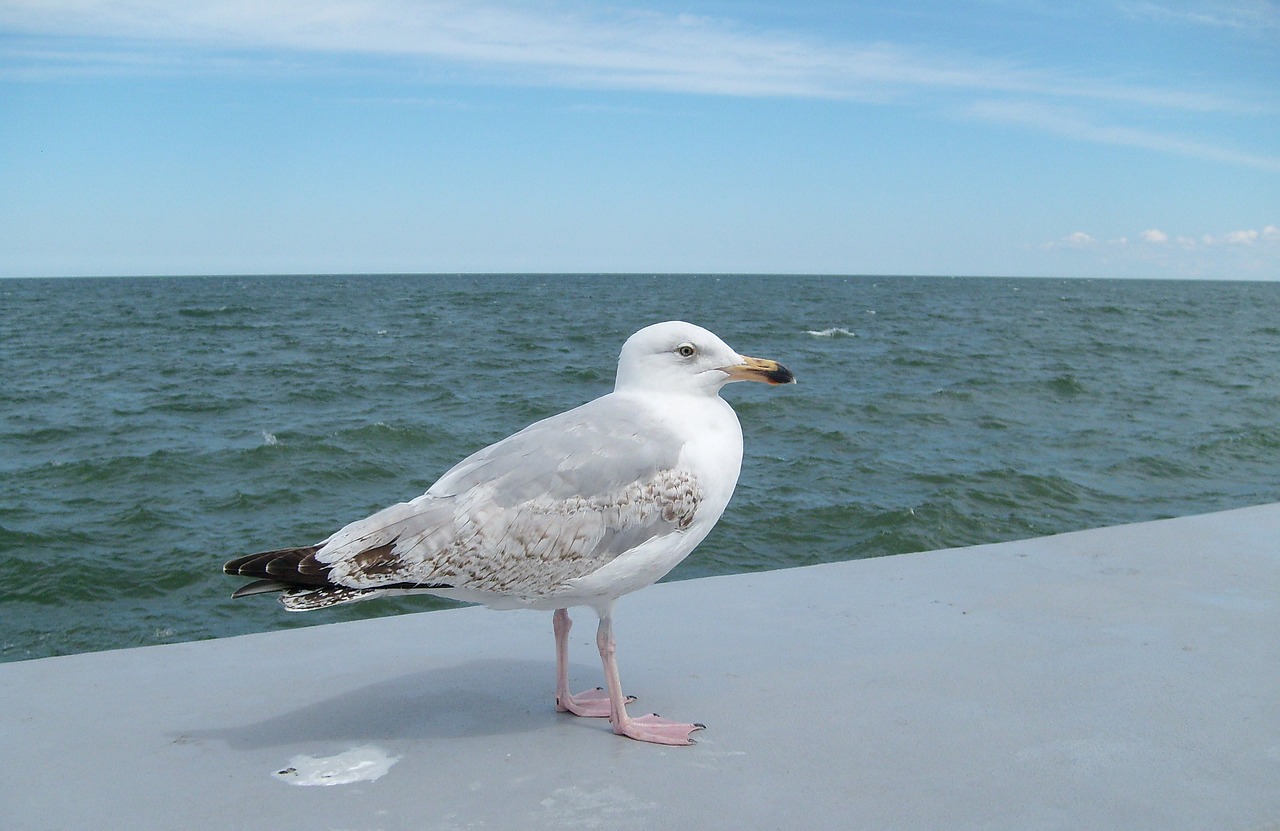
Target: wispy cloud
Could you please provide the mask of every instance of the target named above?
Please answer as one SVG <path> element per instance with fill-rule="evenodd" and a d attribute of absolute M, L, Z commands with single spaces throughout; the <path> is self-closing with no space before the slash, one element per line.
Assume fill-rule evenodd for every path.
<path fill-rule="evenodd" d="M 1015 100 L 980 100 L 971 105 L 966 114 L 975 119 L 1019 125 L 1080 141 L 1141 149 L 1250 167 L 1269 172 L 1280 172 L 1280 156 L 1249 153 L 1202 140 L 1190 139 L 1174 134 L 1124 125 L 1100 123 L 1091 115 L 1074 108 L 1054 104 L 1019 99 Z"/>
<path fill-rule="evenodd" d="M 6 0 L 0 3 L 0 27 L 28 34 L 120 40 L 125 51 L 147 42 L 215 50 L 291 50 L 309 53 L 415 57 L 466 65 L 473 69 L 531 83 L 744 96 L 794 96 L 883 100 L 915 88 L 999 88 L 1044 85 L 1007 64 L 930 56 L 889 44 L 826 43 L 787 33 L 754 31 L 728 20 L 588 6 L 525 6 L 491 2 L 457 3 L 398 0 L 324 0 L 303 4 L 281 0 L 191 2 L 186 0 Z M 93 67 L 107 63 L 100 48 L 84 56 Z M 46 56 L 68 69 L 70 53 Z M 42 57 L 30 49 L 24 57 L 35 61 Z"/>
<path fill-rule="evenodd" d="M 1107 83 L 1038 71 L 1006 61 L 937 52 L 881 42 L 852 43 L 774 31 L 753 30 L 731 20 L 588 5 L 526 5 L 497 2 L 413 2 L 409 0 L 254 0 L 0 0 L 0 27 L 16 33 L 123 41 L 122 49 L 136 49 L 141 41 L 207 49 L 266 50 L 418 57 L 466 64 L 495 71 L 512 70 L 530 82 L 712 94 L 792 96 L 884 100 L 919 90 L 942 89 L 1019 93 L 1101 100 L 1181 109 L 1245 111 L 1257 107 L 1251 102 L 1180 90 Z M 105 60 L 100 49 L 85 56 L 96 65 Z M 56 58 L 66 64 L 69 53 Z"/>
<path fill-rule="evenodd" d="M 1126 2 L 1121 4 L 1121 11 L 1133 17 L 1188 25 L 1236 30 L 1254 35 L 1265 35 L 1280 30 L 1280 4 L 1266 0 L 1204 0 L 1188 3 L 1152 2 L 1145 0 L 1141 2 Z"/>
<path fill-rule="evenodd" d="M 1248 99 L 1196 89 L 1130 83 L 931 48 L 880 42 L 856 42 L 818 35 L 753 28 L 732 20 L 581 3 L 551 2 L 529 5 L 496 0 L 441 2 L 405 0 L 135 0 L 0 0 L 0 31 L 27 37 L 26 46 L 11 46 L 0 61 L 0 72 L 11 79 L 50 73 L 146 73 L 243 70 L 247 66 L 294 73 L 300 63 L 336 55 L 419 61 L 440 68 L 442 78 L 461 66 L 470 81 L 736 96 L 802 97 L 936 106 L 939 98 L 965 101 L 969 117 L 1020 125 L 1079 141 L 1135 147 L 1278 172 L 1280 158 L 1131 126 L 1116 112 L 1127 108 L 1174 114 L 1214 113 L 1250 117 L 1280 110 L 1276 96 Z M 1168 11 L 1168 4 L 1132 3 L 1132 13 L 1157 16 Z M 1254 15 L 1266 19 L 1275 6 L 1242 1 L 1223 8 L 1257 7 Z"/>

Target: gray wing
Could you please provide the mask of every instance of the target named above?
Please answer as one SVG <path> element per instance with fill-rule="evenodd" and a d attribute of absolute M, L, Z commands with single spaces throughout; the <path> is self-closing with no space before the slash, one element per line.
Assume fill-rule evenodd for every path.
<path fill-rule="evenodd" d="M 412 584 L 534 597 L 550 592 L 572 579 L 589 574 L 642 542 L 688 528 L 701 497 L 695 475 L 678 464 L 682 445 L 678 437 L 631 401 L 609 395 L 537 423 L 468 457 L 451 469 L 423 495 L 345 527 L 322 544 L 314 559 L 328 568 L 328 579 L 338 585 L 357 588 Z"/>

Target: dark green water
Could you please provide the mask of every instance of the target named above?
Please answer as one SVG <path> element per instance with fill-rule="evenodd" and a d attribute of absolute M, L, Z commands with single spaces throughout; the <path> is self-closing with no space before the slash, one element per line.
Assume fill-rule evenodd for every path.
<path fill-rule="evenodd" d="M 379 507 L 415 496 L 460 457 L 533 421 L 608 391 L 622 340 L 644 324 L 677 317 L 709 327 L 742 353 L 780 359 L 799 375 L 797 387 L 733 386 L 725 390 L 743 422 L 747 453 L 737 493 L 718 529 L 669 579 L 790 566 L 1011 539 L 1280 500 L 1280 284 L 837 277 L 377 277 L 0 280 L 0 661 L 211 637 L 446 606 L 429 598 L 376 601 L 304 616 L 288 615 L 267 599 L 229 601 L 237 581 L 220 574 L 220 563 L 237 553 L 315 541 Z"/>

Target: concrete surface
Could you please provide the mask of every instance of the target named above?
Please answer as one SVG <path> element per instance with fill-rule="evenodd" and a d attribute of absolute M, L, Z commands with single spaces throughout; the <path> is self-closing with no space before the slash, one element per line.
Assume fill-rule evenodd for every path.
<path fill-rule="evenodd" d="M 655 586 L 620 603 L 616 622 L 623 682 L 645 711 L 707 723 L 695 748 L 662 748 L 614 737 L 604 722 L 554 713 L 551 614 L 461 609 L 268 634 L 0 665 L 0 829 L 537 829 L 541 828 L 818 829 L 1280 829 L 1280 504 L 1025 541 Z M 574 688 L 599 684 L 593 614 L 580 609 L 572 636 Z M 299 788 L 308 779 L 348 784 Z"/>

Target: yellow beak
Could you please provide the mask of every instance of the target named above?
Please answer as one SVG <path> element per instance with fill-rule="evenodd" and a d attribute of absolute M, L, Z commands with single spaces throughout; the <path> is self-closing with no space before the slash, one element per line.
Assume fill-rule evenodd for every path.
<path fill-rule="evenodd" d="M 795 383 L 795 376 L 788 368 L 773 360 L 743 356 L 741 363 L 720 368 L 729 375 L 731 381 L 756 381 L 768 383 L 774 385 Z"/>

